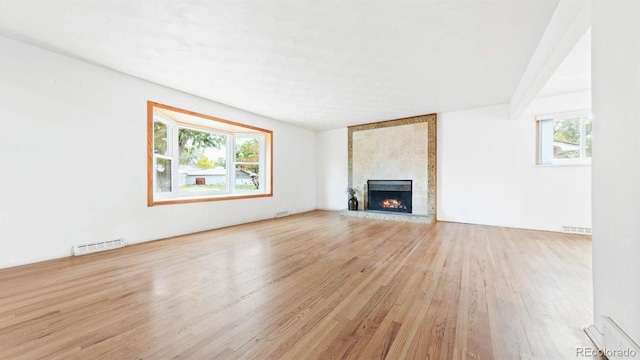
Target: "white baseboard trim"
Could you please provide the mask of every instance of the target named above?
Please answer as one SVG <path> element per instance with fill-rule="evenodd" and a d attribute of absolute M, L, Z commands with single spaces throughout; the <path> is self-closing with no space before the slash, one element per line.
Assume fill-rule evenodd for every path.
<path fill-rule="evenodd" d="M 593 324 L 586 327 L 583 329 L 586 334 L 588 337 L 598 350 L 602 350 L 604 346 L 604 341 L 603 336 Z"/>

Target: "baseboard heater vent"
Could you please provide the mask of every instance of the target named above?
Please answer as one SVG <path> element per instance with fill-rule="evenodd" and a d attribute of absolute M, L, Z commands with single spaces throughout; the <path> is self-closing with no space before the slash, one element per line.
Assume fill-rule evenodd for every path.
<path fill-rule="evenodd" d="M 276 219 L 277 218 L 285 217 L 289 215 L 288 211 L 284 211 L 280 212 L 277 212 L 275 215 Z"/>
<path fill-rule="evenodd" d="M 564 233 L 575 234 L 591 235 L 593 229 L 589 228 L 582 227 L 566 226 L 562 226 L 563 231 Z"/>
<path fill-rule="evenodd" d="M 112 249 L 124 247 L 125 245 L 123 239 L 116 239 L 114 240 L 109 240 L 90 243 L 77 245 L 73 246 L 73 254 L 76 256 L 92 253 L 104 251 Z"/>
<path fill-rule="evenodd" d="M 597 348 L 597 352 L 591 351 L 589 357 L 603 356 L 610 360 L 617 360 L 636 359 L 640 358 L 640 348 L 609 316 L 603 316 L 602 329 L 602 334 L 593 324 L 583 330 Z M 579 350 L 584 352 L 585 349 Z"/>

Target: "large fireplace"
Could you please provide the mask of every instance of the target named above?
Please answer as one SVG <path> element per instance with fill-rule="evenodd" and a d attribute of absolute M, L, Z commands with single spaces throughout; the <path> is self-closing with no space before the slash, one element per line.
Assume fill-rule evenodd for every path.
<path fill-rule="evenodd" d="M 366 210 L 408 213 L 412 213 L 412 180 L 367 180 L 367 201 Z"/>

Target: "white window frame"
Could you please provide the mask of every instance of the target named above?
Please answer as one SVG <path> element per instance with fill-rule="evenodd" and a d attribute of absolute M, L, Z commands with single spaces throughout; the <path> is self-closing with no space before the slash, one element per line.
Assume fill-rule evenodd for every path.
<path fill-rule="evenodd" d="M 577 110 L 536 116 L 537 136 L 537 159 L 536 164 L 540 166 L 583 165 L 591 165 L 591 157 L 587 157 L 586 148 L 586 129 L 587 119 L 593 123 L 593 117 L 590 109 Z M 553 134 L 551 134 L 551 139 L 544 135 L 545 131 L 552 131 L 554 123 L 558 121 L 580 118 L 580 140 L 579 151 L 580 157 L 568 159 L 553 159 Z M 551 128 L 547 128 L 545 124 L 551 125 Z M 549 148 L 549 140 L 551 144 Z"/>
<path fill-rule="evenodd" d="M 164 194 L 171 194 L 173 191 L 175 186 L 173 168 L 173 155 L 174 151 L 173 144 L 173 138 L 172 134 L 174 130 L 172 126 L 162 119 L 160 118 L 154 117 L 154 122 L 157 121 L 165 125 L 167 134 L 167 154 L 157 154 L 155 151 L 155 136 L 154 139 L 154 143 L 152 144 L 153 150 L 153 154 L 152 165 L 154 169 L 153 184 L 154 193 L 157 186 L 157 178 L 155 175 L 155 170 L 158 159 L 163 159 L 171 161 L 172 164 L 171 169 L 172 173 L 171 186 L 171 191 L 163 193 L 155 193 L 159 197 L 168 197 Z M 155 135 L 155 129 L 154 132 Z"/>
<path fill-rule="evenodd" d="M 224 200 L 252 197 L 272 196 L 271 171 L 272 148 L 271 143 L 272 135 L 271 131 L 208 116 L 148 101 L 148 206 L 205 201 Z M 180 192 L 180 179 L 179 168 L 180 164 L 178 144 L 179 129 L 186 129 L 213 133 L 226 136 L 226 191 L 217 191 L 188 193 Z M 259 168 L 258 179 L 258 189 L 236 189 L 236 161 L 235 151 L 237 138 L 256 138 L 259 142 L 259 158 L 257 164 Z M 171 191 L 162 193 L 156 192 L 157 177 L 155 170 L 157 159 L 167 159 L 171 161 Z M 196 115 L 211 121 L 204 124 L 191 124 L 176 120 L 166 115 L 160 116 L 155 113 L 155 108 L 184 113 L 190 116 Z M 155 153 L 154 122 L 163 123 L 167 128 L 167 155 Z"/>
<path fill-rule="evenodd" d="M 265 170 L 263 165 L 265 156 L 265 138 L 264 134 L 248 133 L 235 133 L 232 140 L 234 146 L 229 150 L 233 153 L 229 155 L 233 158 L 232 182 L 235 193 L 249 194 L 264 191 L 264 182 L 261 180 L 265 178 Z M 235 189 L 236 185 L 236 173 L 235 166 L 243 164 L 257 164 L 259 168 L 258 177 L 259 185 L 258 189 Z M 237 162 L 235 158 L 236 140 L 240 138 L 254 138 L 258 139 L 259 145 L 259 162 Z"/>

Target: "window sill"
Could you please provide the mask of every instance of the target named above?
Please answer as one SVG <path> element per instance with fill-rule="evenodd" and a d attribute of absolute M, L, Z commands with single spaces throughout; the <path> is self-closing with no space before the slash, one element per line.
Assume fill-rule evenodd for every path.
<path fill-rule="evenodd" d="M 591 161 L 580 161 L 576 162 L 559 163 L 545 164 L 537 164 L 534 166 L 540 168 L 555 167 L 578 167 L 591 166 Z"/>
<path fill-rule="evenodd" d="M 235 194 L 213 195 L 193 197 L 174 198 L 164 199 L 151 199 L 148 202 L 148 207 L 158 206 L 162 205 L 183 204 L 204 202 L 232 200 L 245 199 L 267 197 L 271 197 L 274 195 L 271 193 L 254 193 L 252 194 Z"/>

